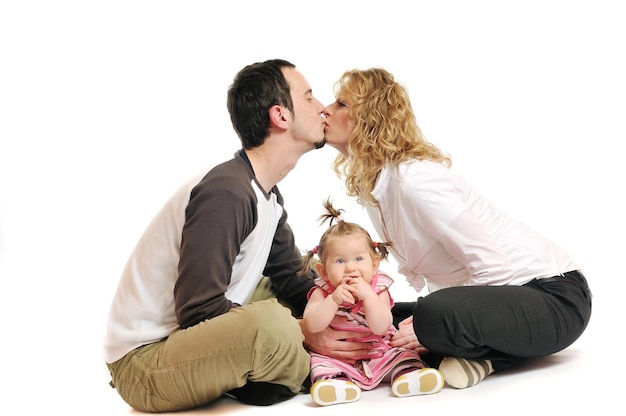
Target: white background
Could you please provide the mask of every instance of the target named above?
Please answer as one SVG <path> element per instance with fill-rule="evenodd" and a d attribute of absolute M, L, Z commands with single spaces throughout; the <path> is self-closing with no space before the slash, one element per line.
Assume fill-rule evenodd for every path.
<path fill-rule="evenodd" d="M 595 295 L 594 318 L 582 340 L 582 350 L 597 359 L 597 366 L 609 371 L 606 360 L 624 361 L 613 330 L 622 327 L 624 282 L 624 151 L 626 103 L 625 15 L 620 1 L 416 1 L 324 0 L 304 2 L 274 1 L 1 1 L 0 5 L 0 268 L 1 296 L 3 407 L 13 403 L 17 413 L 115 414 L 111 407 L 129 412 L 110 388 L 99 352 L 109 304 L 125 261 L 144 228 L 168 196 L 193 173 L 231 157 L 240 144 L 231 127 L 225 104 L 227 88 L 238 69 L 252 62 L 281 57 L 296 64 L 323 103 L 333 102 L 332 86 L 345 69 L 383 66 L 408 87 L 420 126 L 430 140 L 452 155 L 454 169 L 461 171 L 496 204 L 565 247 L 587 275 Z M 280 185 L 298 242 L 304 249 L 315 245 L 323 229 L 317 226 L 322 200 L 329 196 L 346 211 L 346 218 L 371 228 L 357 203 L 345 197 L 340 183 L 329 166 L 336 153 L 329 147 L 306 154 Z M 555 381 L 570 391 L 590 374 L 572 375 Z M 415 298 L 398 276 L 394 294 L 398 300 Z M 589 383 L 610 390 L 605 376 L 595 375 Z M 394 276 L 395 264 L 386 267 Z"/>

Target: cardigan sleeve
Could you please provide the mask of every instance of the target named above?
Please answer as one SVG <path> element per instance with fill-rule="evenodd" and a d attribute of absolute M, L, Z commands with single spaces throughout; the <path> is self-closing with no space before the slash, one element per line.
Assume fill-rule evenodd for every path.
<path fill-rule="evenodd" d="M 248 178 L 235 175 L 208 174 L 192 191 L 186 214 L 186 221 L 183 229 L 178 270 L 179 275 L 174 288 L 175 304 L 177 319 L 181 328 L 186 328 L 207 319 L 223 314 L 235 306 L 225 295 L 229 285 L 235 260 L 243 242 L 256 224 L 256 197 L 248 184 Z"/>

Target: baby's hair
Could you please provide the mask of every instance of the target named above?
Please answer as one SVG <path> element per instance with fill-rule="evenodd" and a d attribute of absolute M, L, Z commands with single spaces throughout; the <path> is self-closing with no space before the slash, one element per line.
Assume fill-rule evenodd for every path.
<path fill-rule="evenodd" d="M 317 255 L 320 261 L 324 261 L 324 252 L 329 240 L 335 237 L 342 237 L 357 234 L 361 234 L 367 241 L 370 252 L 373 258 L 377 257 L 383 260 L 387 258 L 389 254 L 388 248 L 392 246 L 390 242 L 377 242 L 373 241 L 368 231 L 358 224 L 344 221 L 342 213 L 344 210 L 334 208 L 329 198 L 323 204 L 326 212 L 319 217 L 320 225 L 329 220 L 329 228 L 323 233 L 317 246 L 311 250 L 307 251 L 302 260 L 302 267 L 300 274 L 306 273 L 315 264 L 314 255 Z"/>

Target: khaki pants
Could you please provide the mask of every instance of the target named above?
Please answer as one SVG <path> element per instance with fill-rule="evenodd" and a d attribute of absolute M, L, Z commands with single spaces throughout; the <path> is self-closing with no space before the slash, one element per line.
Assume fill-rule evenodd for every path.
<path fill-rule="evenodd" d="M 204 405 L 218 398 L 228 391 L 245 385 L 248 381 L 272 383 L 285 386 L 295 394 L 300 391 L 301 385 L 309 373 L 310 356 L 303 346 L 303 336 L 299 326 L 289 310 L 274 299 L 253 302 L 186 329 L 176 331 L 163 341 L 139 347 L 114 363 L 108 364 L 112 377 L 112 383 L 126 402 L 135 409 L 147 412 L 161 412 L 188 409 Z"/>

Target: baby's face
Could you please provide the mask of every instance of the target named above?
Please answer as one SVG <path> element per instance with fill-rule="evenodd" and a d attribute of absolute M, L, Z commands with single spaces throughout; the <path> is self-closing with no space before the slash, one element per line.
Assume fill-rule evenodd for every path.
<path fill-rule="evenodd" d="M 319 273 L 335 287 L 339 285 L 347 278 L 362 277 L 367 283 L 371 283 L 372 279 L 378 268 L 379 260 L 372 257 L 371 250 L 365 237 L 361 235 L 356 234 L 328 240 L 325 250 L 325 259 L 323 263 L 324 273 Z"/>

